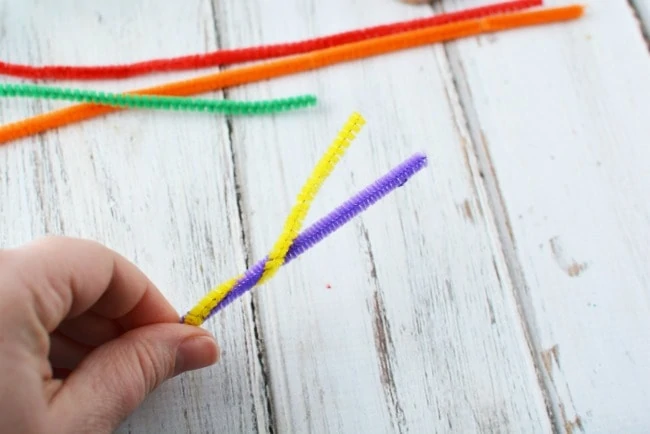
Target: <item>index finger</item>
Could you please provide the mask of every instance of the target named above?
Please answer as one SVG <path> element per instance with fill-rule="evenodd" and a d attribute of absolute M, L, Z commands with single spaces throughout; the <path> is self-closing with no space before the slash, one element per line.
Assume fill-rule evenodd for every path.
<path fill-rule="evenodd" d="M 50 333 L 65 319 L 74 317 L 89 310 L 108 319 L 115 320 L 126 330 L 155 323 L 180 321 L 179 315 L 150 280 L 133 264 L 117 253 L 96 242 L 64 237 L 49 237 L 20 248 L 2 252 L 3 259 L 0 263 L 0 279 L 13 287 L 28 291 L 33 298 L 33 304 L 38 318 Z"/>

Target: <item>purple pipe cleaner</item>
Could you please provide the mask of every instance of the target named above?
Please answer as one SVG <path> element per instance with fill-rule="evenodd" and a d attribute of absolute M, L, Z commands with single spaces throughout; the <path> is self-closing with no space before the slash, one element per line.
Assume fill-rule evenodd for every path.
<path fill-rule="evenodd" d="M 406 183 L 411 177 L 427 165 L 427 157 L 422 154 L 416 154 L 411 157 L 337 208 L 329 214 L 298 235 L 287 254 L 283 265 L 287 264 L 343 225 L 392 191 Z M 228 294 L 210 313 L 206 319 L 222 309 L 249 290 L 254 287 L 262 276 L 267 257 L 257 263 L 246 271 Z"/>

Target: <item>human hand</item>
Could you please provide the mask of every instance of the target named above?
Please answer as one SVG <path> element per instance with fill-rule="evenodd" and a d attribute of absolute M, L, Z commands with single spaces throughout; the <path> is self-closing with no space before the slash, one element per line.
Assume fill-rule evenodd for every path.
<path fill-rule="evenodd" d="M 178 314 L 142 272 L 120 255 L 96 243 L 68 238 L 52 237 L 18 249 L 0 251 L 0 433 L 75 433 L 80 432 L 111 433 L 144 399 L 150 392 L 165 380 L 182 372 L 207 366 L 217 362 L 219 352 L 214 338 L 201 328 L 180 324 Z"/>

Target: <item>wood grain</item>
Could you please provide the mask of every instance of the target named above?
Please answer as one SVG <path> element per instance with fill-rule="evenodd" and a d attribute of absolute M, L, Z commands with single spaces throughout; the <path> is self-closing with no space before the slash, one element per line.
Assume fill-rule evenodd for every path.
<path fill-rule="evenodd" d="M 638 16 L 639 21 L 639 25 L 646 41 L 649 51 L 650 49 L 650 3 L 646 0 L 630 0 L 629 3 L 633 10 L 633 13 Z"/>
<path fill-rule="evenodd" d="M 175 113 L 132 111 L 73 126 L 0 147 L 0 218 L 2 246 L 13 246 L 45 234 L 64 234 L 91 238 L 107 244 L 138 264 L 181 311 L 187 309 L 217 280 L 243 267 L 245 255 L 241 241 L 228 132 L 224 118 Z M 60 62 L 81 63 L 121 62 L 150 57 L 216 49 L 211 5 L 204 1 L 188 1 L 174 8 L 160 8 L 156 1 L 98 3 L 66 0 L 58 2 L 0 2 L 1 58 L 36 64 Z M 266 432 L 266 405 L 250 304 L 239 303 L 207 326 L 218 336 L 224 355 L 219 366 L 175 379 L 158 391 L 123 426 L 122 432 Z M 53 105 L 47 101 L 1 100 L 0 123 L 42 112 Z M 126 89 L 169 79 L 165 77 L 148 77 L 121 83 L 89 83 L 85 86 Z"/>
<path fill-rule="evenodd" d="M 638 398 L 650 385 L 649 362 L 650 297 L 648 268 L 650 207 L 644 198 L 650 186 L 650 173 L 647 169 L 649 126 L 646 120 L 650 109 L 650 59 L 643 36 L 626 2 L 588 0 L 585 19 L 553 29 L 535 29 L 462 41 L 449 46 L 481 169 L 487 174 L 491 203 L 499 218 L 502 239 L 554 411 L 556 428 L 563 432 L 643 432 L 650 424 L 646 402 Z M 445 1 L 445 7 L 472 6 L 480 1 Z"/>
<path fill-rule="evenodd" d="M 431 158 L 431 168 L 366 215 L 284 270 L 275 280 L 256 292 L 269 368 L 275 426 L 278 432 L 549 432 L 550 425 L 498 241 L 464 125 L 456 118 L 459 108 L 455 92 L 444 84 L 453 79 L 441 47 L 420 49 L 230 91 L 230 98 L 272 97 L 298 92 L 317 92 L 322 104 L 310 113 L 257 121 L 237 120 L 233 123 L 233 143 L 251 249 L 255 258 L 261 257 L 272 243 L 298 189 L 315 161 L 350 112 L 357 109 L 368 118 L 368 125 L 316 202 L 311 219 L 317 218 L 414 151 L 425 150 Z M 239 2 L 216 2 L 219 34 L 224 46 L 233 47 L 290 40 L 425 14 L 425 10 L 389 2 L 378 7 L 374 1 L 317 1 Z"/>
<path fill-rule="evenodd" d="M 580 22 L 511 32 L 418 49 L 226 91 L 225 97 L 258 99 L 316 92 L 321 105 L 304 112 L 264 117 L 227 119 L 211 115 L 133 111 L 115 114 L 0 147 L 0 247 L 17 245 L 47 233 L 96 238 L 137 263 L 182 312 L 214 284 L 237 273 L 268 252 L 306 175 L 350 113 L 358 109 L 369 122 L 316 201 L 309 220 L 315 220 L 415 151 L 427 152 L 431 164 L 426 171 L 278 274 L 275 280 L 237 302 L 206 324 L 222 343 L 223 359 L 217 366 L 177 378 L 166 384 L 123 424 L 119 432 L 378 432 L 567 432 L 644 432 L 650 424 L 644 391 L 650 389 L 649 282 L 650 230 L 648 151 L 650 100 L 650 58 L 642 32 L 626 0 L 589 0 L 588 15 Z M 34 64 L 123 62 L 292 40 L 430 14 L 432 8 L 387 0 L 275 0 L 192 0 L 177 4 L 148 0 L 107 2 L 0 0 L 0 59 Z M 0 99 L 0 123 L 16 120 L 66 103 Z M 132 89 L 196 74 L 191 72 L 140 77 L 129 81 L 73 84 L 112 90 Z M 485 4 L 480 0 L 443 0 L 434 7 L 452 10 Z M 648 16 L 644 0 L 634 1 L 641 17 Z"/>

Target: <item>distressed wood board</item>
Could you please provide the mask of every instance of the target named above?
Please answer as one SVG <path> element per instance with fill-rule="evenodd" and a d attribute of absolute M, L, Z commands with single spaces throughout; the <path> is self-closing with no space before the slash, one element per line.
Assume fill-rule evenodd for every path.
<path fill-rule="evenodd" d="M 140 111 L 117 113 L 0 147 L 1 245 L 10 247 L 48 233 L 94 238 L 137 262 L 181 312 L 191 306 L 208 288 L 262 257 L 274 240 L 302 182 L 349 114 L 357 109 L 369 120 L 366 126 L 317 199 L 308 221 L 314 221 L 414 152 L 425 151 L 431 161 L 426 171 L 280 272 L 274 280 L 233 304 L 206 325 L 219 339 L 224 355 L 219 365 L 170 380 L 121 426 L 120 432 L 569 432 L 644 432 L 650 425 L 644 392 L 650 386 L 648 257 L 650 210 L 647 199 L 650 94 L 648 46 L 627 1 L 590 0 L 586 17 L 579 22 L 478 37 L 442 45 L 430 46 L 206 95 L 213 98 L 262 99 L 309 92 L 319 95 L 319 106 L 302 112 L 252 118 Z M 64 0 L 56 3 L 0 0 L 0 58 L 22 63 L 114 63 L 299 39 L 488 3 L 479 0 L 445 1 L 415 7 L 390 0 L 275 1 L 195 0 L 162 6 L 152 0 L 101 3 Z M 8 122 L 66 104 L 59 102 L 1 100 L 0 121 Z M 65 84 L 122 91 L 194 75 L 187 72 L 111 82 Z"/>
<path fill-rule="evenodd" d="M 650 2 L 647 0 L 630 0 L 629 4 L 632 9 L 635 16 L 637 16 L 641 30 L 644 35 L 647 44 L 650 46 Z"/>
<path fill-rule="evenodd" d="M 501 35 L 461 41 L 449 47 L 467 110 L 472 137 L 484 170 L 494 175 L 489 182 L 493 208 L 499 216 L 501 236 L 513 276 L 558 427 L 569 432 L 644 432 L 649 428 L 648 404 L 637 395 L 650 386 L 649 366 L 650 346 L 650 271 L 648 267 L 650 232 L 650 207 L 645 197 L 650 186 L 650 174 L 644 162 L 650 155 L 650 126 L 646 121 L 650 108 L 650 56 L 642 35 L 627 2 L 591 0 L 585 18 L 557 32 L 531 28 L 526 39 Z M 449 6 L 470 6 L 481 2 L 449 2 Z M 548 0 L 547 4 L 565 4 Z"/>

